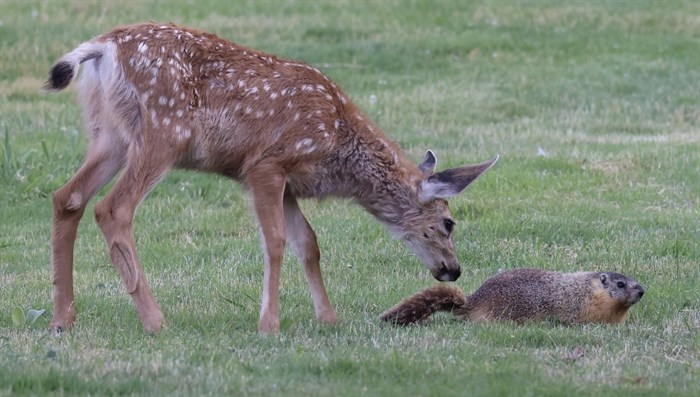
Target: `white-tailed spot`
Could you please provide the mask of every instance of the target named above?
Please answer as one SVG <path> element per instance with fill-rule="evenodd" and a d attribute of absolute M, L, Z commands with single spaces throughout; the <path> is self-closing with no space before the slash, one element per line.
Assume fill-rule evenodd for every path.
<path fill-rule="evenodd" d="M 185 140 L 190 138 L 191 136 L 191 130 L 186 128 L 185 128 L 179 136 L 178 137 L 180 141 Z"/>
<path fill-rule="evenodd" d="M 295 145 L 295 149 L 298 150 L 299 150 L 303 147 L 305 147 L 310 146 L 313 142 L 314 141 L 310 138 L 304 138 L 296 143 Z"/>
<path fill-rule="evenodd" d="M 151 119 L 151 121 L 154 127 L 157 128 L 160 126 L 160 123 L 159 123 L 156 111 L 153 109 L 152 108 L 150 113 Z"/>
<path fill-rule="evenodd" d="M 175 128 L 176 138 L 178 141 L 182 141 L 190 138 L 191 136 L 191 130 L 187 128 L 182 127 L 178 124 Z"/>

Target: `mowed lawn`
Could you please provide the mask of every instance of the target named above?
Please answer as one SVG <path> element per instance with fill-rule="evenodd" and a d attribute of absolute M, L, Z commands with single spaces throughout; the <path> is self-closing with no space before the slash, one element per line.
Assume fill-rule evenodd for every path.
<path fill-rule="evenodd" d="M 576 1 L 213 1 L 0 1 L 0 396 L 49 395 L 416 396 L 698 396 L 700 389 L 700 3 L 693 1 L 580 2 Z M 326 285 L 340 320 L 336 327 L 318 326 L 300 263 L 287 254 L 282 276 L 280 335 L 263 336 L 256 333 L 263 267 L 257 231 L 244 190 L 234 182 L 220 177 L 177 171 L 168 175 L 141 205 L 136 217 L 135 232 L 141 260 L 167 320 L 161 335 L 146 335 L 116 270 L 111 266 L 104 239 L 93 220 L 91 204 L 80 227 L 75 252 L 76 328 L 56 339 L 47 332 L 52 312 L 50 259 L 51 195 L 80 167 L 86 144 L 74 87 L 54 95 L 39 90 L 53 62 L 79 44 L 118 25 L 150 20 L 181 23 L 217 34 L 238 43 L 313 64 L 328 75 L 417 162 L 428 148 L 437 153 L 438 169 L 482 161 L 498 153 L 502 160 L 449 205 L 457 221 L 455 242 L 464 270 L 456 285 L 469 292 L 500 270 L 528 267 L 566 271 L 611 270 L 631 275 L 647 289 L 623 325 L 565 325 L 550 321 L 523 325 L 462 323 L 443 313 L 420 327 L 399 328 L 380 323 L 377 315 L 403 298 L 436 282 L 402 242 L 394 240 L 372 217 L 347 200 L 305 201 L 301 206 L 318 234 Z M 33 321 L 17 324 L 11 316 L 14 309 L 47 311 Z"/>

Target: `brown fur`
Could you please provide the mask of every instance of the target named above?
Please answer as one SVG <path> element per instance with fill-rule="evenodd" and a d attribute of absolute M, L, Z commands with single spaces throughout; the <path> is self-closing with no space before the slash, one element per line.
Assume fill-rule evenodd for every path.
<path fill-rule="evenodd" d="M 530 320 L 556 319 L 564 323 L 582 323 L 586 322 L 609 323 L 618 323 L 624 321 L 627 312 L 631 306 L 640 300 L 644 292 L 643 288 L 634 280 L 618 273 L 606 272 L 588 272 L 566 273 L 547 271 L 536 269 L 520 269 L 499 274 L 485 281 L 473 294 L 466 296 L 456 288 L 439 285 L 422 291 L 406 299 L 380 316 L 382 320 L 402 325 L 422 322 L 438 311 L 450 311 L 459 318 L 474 321 L 511 320 L 520 323 Z"/>
<path fill-rule="evenodd" d="M 95 206 L 95 218 L 106 238 L 112 260 L 133 299 L 146 332 L 160 331 L 164 317 L 150 290 L 136 252 L 132 228 L 133 219 L 139 203 L 171 168 L 183 168 L 220 174 L 239 181 L 249 193 L 260 228 L 265 264 L 259 331 L 270 332 L 279 330 L 279 281 L 282 258 L 287 240 L 302 262 L 319 321 L 333 324 L 337 319 L 327 297 L 319 265 L 320 256 L 315 234 L 299 208 L 297 198 L 349 197 L 364 207 L 395 235 L 405 240 L 438 280 L 455 280 L 461 274 L 450 229 L 453 221 L 445 199 L 456 195 L 497 160 L 435 173 L 436 158 L 429 150 L 420 166 L 408 161 L 397 146 L 372 123 L 329 78 L 312 66 L 247 48 L 210 34 L 179 26 L 148 23 L 118 28 L 82 44 L 59 60 L 53 67 L 45 87 L 49 90 L 62 90 L 76 77 L 80 65 L 85 63 L 78 89 L 90 142 L 85 162 L 75 176 L 54 195 L 54 219 L 52 233 L 54 312 L 51 328 L 55 330 L 71 327 L 76 316 L 73 301 L 73 249 L 78 223 L 90 199 L 121 170 L 122 172 L 109 194 Z"/>

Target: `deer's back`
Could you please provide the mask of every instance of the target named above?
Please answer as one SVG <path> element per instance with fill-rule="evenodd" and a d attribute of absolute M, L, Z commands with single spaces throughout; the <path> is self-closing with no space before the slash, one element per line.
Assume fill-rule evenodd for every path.
<path fill-rule="evenodd" d="M 119 125 L 120 129 L 128 129 L 123 135 L 134 143 L 154 141 L 179 148 L 181 155 L 175 166 L 220 173 L 236 178 L 246 174 L 250 168 L 265 164 L 283 167 L 303 184 L 308 182 L 318 165 L 335 156 L 348 139 L 348 123 L 355 110 L 338 87 L 317 69 L 303 63 L 286 60 L 241 46 L 209 34 L 172 25 L 141 24 L 116 29 L 98 39 L 110 44 L 114 54 L 93 60 L 96 73 L 85 73 L 83 88 L 83 97 L 94 97 L 96 90 L 110 91 L 109 83 L 118 98 L 101 104 L 117 117 L 130 118 L 132 122 Z M 106 67 L 105 61 L 119 64 L 108 79 L 98 69 Z M 88 99 L 87 106 L 94 102 Z"/>

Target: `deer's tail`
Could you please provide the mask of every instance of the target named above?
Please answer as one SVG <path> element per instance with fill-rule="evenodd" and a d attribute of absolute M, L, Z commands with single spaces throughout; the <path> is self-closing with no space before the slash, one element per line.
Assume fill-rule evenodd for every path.
<path fill-rule="evenodd" d="M 407 298 L 392 308 L 380 315 L 381 320 L 393 323 L 399 325 L 407 325 L 419 323 L 428 318 L 435 313 L 441 311 L 446 311 L 450 312 L 465 307 L 468 301 L 467 297 L 457 288 L 444 285 L 437 285 L 437 286 L 426 289 Z"/>
<path fill-rule="evenodd" d="M 74 80 L 77 75 L 80 64 L 88 60 L 101 57 L 106 47 L 106 43 L 96 40 L 92 40 L 81 44 L 72 51 L 66 54 L 54 64 L 50 71 L 50 75 L 43 87 L 46 91 L 58 91 L 64 89 Z"/>

